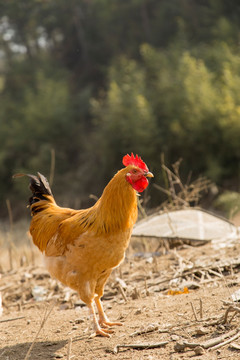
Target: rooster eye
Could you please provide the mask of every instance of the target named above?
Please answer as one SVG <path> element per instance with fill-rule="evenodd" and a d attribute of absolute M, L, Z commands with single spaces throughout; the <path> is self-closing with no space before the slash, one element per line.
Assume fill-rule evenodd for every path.
<path fill-rule="evenodd" d="M 132 173 L 136 174 L 138 172 L 136 171 L 138 170 L 134 169 L 133 168 Z"/>

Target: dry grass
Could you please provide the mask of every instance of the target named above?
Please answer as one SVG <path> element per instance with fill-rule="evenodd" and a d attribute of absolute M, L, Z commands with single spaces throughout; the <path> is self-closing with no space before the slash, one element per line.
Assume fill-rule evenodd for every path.
<path fill-rule="evenodd" d="M 159 209 L 163 209 L 165 211 L 169 211 L 198 205 L 204 192 L 206 193 L 211 185 L 212 185 L 211 181 L 204 177 L 200 177 L 193 181 L 191 181 L 191 172 L 189 175 L 185 183 L 181 178 L 180 171 L 181 159 L 172 165 L 172 170 L 167 167 L 164 163 L 164 159 L 162 159 L 162 163 L 163 175 L 165 182 L 165 188 L 162 187 L 156 184 L 152 185 L 168 196 L 168 199 L 162 203 Z"/>
<path fill-rule="evenodd" d="M 21 220 L 10 228 L 7 222 L 1 224 L 0 237 L 0 272 L 4 272 L 14 270 L 24 266 L 35 265 L 39 263 L 40 255 L 39 251 L 35 248 L 33 244 L 30 236 L 28 232 L 29 221 L 25 220 Z"/>
<path fill-rule="evenodd" d="M 132 359 L 133 351 L 141 350 L 155 355 L 154 349 L 161 348 L 162 359 L 168 359 L 171 352 L 174 360 L 178 358 L 178 352 L 185 352 L 186 358 L 190 358 L 194 355 L 205 355 L 207 360 L 212 359 L 211 354 L 207 357 L 207 351 L 213 351 L 230 343 L 240 336 L 238 319 L 240 311 L 238 306 L 232 303 L 231 298 L 232 288 L 239 283 L 239 259 L 234 259 L 234 255 L 240 245 L 236 243 L 236 249 L 220 249 L 218 255 L 209 243 L 203 249 L 187 247 L 182 247 L 178 250 L 170 251 L 159 258 L 154 256 L 157 244 L 149 239 L 145 242 L 133 240 L 128 250 L 125 263 L 115 270 L 106 286 L 105 298 L 113 312 L 116 310 L 116 301 L 124 316 L 130 330 L 121 339 L 120 345 L 116 336 L 111 343 L 110 355 L 105 349 L 106 345 L 105 340 L 96 340 L 88 350 L 87 357 L 91 356 L 92 352 L 96 350 L 98 358 L 111 358 L 113 353 L 118 353 L 119 358 Z M 84 326 L 85 322 L 81 319 L 79 326 L 83 335 L 84 343 L 79 343 L 79 348 L 70 325 L 72 321 L 69 316 L 65 326 L 70 328 L 67 333 L 64 328 L 59 332 L 53 333 L 48 317 L 54 312 L 56 328 L 61 326 L 63 320 L 61 315 L 56 322 L 58 315 L 57 308 L 63 306 L 73 312 L 77 294 L 70 293 L 69 299 L 62 285 L 57 285 L 48 277 L 44 276 L 41 269 L 41 277 L 36 276 L 34 267 L 41 263 L 41 255 L 38 249 L 32 245 L 31 238 L 28 233 L 29 221 L 25 220 L 15 224 L 12 223 L 10 210 L 9 224 L 3 224 L 0 234 L 0 272 L 5 273 L 5 288 L 9 293 L 4 296 L 6 310 L 9 314 L 18 307 L 23 314 L 29 314 L 33 306 L 33 315 L 38 305 L 35 300 L 26 296 L 22 298 L 16 303 L 14 295 L 22 294 L 29 294 L 33 286 L 37 284 L 49 290 L 45 311 L 36 331 L 31 323 L 25 326 L 31 326 L 35 334 L 33 339 L 29 337 L 25 342 L 27 346 L 23 351 L 26 360 L 38 355 L 37 347 L 41 342 L 42 332 L 54 341 L 63 333 L 61 342 L 67 341 L 65 358 L 69 360 L 81 351 L 83 346 L 87 347 L 89 340 Z M 191 184 L 190 177 L 186 184 L 182 182 L 179 172 L 180 161 L 173 165 L 173 171 L 163 165 L 168 185 L 164 191 L 168 196 L 168 200 L 162 208 L 169 210 L 187 206 L 191 203 L 198 204 L 202 192 L 207 190 L 210 183 L 207 179 L 199 179 Z M 169 288 L 180 289 L 187 284 L 190 290 L 187 294 L 183 295 L 177 306 L 168 294 Z M 231 301 L 226 302 L 227 309 L 219 305 L 216 314 L 216 305 L 227 299 Z M 138 257 L 134 256 L 137 252 L 141 253 L 150 252 L 150 258 L 145 258 L 143 253 Z M 9 343 L 12 351 L 16 346 L 17 340 L 12 339 Z M 141 340 L 129 344 L 130 338 L 139 336 Z M 25 317 L 12 317 L 6 321 L 24 320 Z M 59 305 L 48 303 L 52 297 L 57 299 Z M 227 319 L 229 312 L 234 313 L 231 319 Z M 202 339 L 195 336 L 201 330 Z M 131 353 L 128 357 L 125 352 L 130 349 Z M 2 354 L 10 350 L 5 347 Z M 187 315 L 187 323 L 182 323 Z M 186 332 L 186 324 L 191 331 Z M 230 351 L 224 348 L 228 356 Z M 116 279 L 121 279 L 124 286 Z M 32 316 L 32 323 L 37 315 Z M 158 319 L 157 325 L 152 321 Z M 215 304 L 211 304 L 214 298 Z M 160 342 L 159 337 L 163 335 Z M 168 299 L 167 303 L 164 298 Z"/>

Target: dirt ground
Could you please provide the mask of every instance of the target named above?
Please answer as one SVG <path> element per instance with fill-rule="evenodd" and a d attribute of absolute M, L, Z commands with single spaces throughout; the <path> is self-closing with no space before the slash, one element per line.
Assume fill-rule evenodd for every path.
<path fill-rule="evenodd" d="M 182 245 L 174 249 L 158 248 L 157 252 L 143 244 L 133 246 L 128 252 L 124 263 L 113 272 L 106 286 L 103 304 L 109 319 L 123 322 L 123 326 L 114 328 L 115 331 L 111 338 L 91 337 L 91 328 L 87 308 L 78 298 L 76 293 L 64 287 L 55 280 L 51 279 L 41 263 L 35 259 L 35 264 L 26 264 L 10 271 L 3 271 L 0 286 L 3 302 L 3 313 L 0 319 L 0 360 L 7 360 L 94 359 L 138 359 L 149 360 L 156 359 L 167 360 L 190 359 L 198 360 L 235 359 L 240 358 L 240 310 L 237 302 L 233 302 L 231 295 L 239 289 L 240 277 L 240 241 L 231 242 L 224 244 L 208 244 L 198 247 Z M 230 343 L 225 343 L 230 337 Z"/>

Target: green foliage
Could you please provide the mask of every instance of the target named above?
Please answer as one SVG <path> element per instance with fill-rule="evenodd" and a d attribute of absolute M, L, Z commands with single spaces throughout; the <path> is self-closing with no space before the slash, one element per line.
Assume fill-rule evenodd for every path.
<path fill-rule="evenodd" d="M 49 176 L 52 148 L 56 153 L 56 176 L 54 190 L 66 205 L 74 205 L 76 198 L 81 199 L 82 205 L 88 205 L 88 193 L 99 194 L 116 170 L 120 168 L 122 154 L 133 151 L 142 156 L 156 176 L 154 181 L 160 182 L 160 155 L 164 153 L 167 165 L 183 157 L 185 176 L 192 169 L 196 177 L 200 174 L 206 175 L 223 187 L 228 184 L 238 191 L 240 172 L 240 154 L 239 149 L 240 127 L 240 68 L 239 33 L 240 13 L 238 4 L 233 1 L 215 0 L 200 2 L 189 0 L 182 2 L 180 7 L 178 0 L 132 0 L 128 1 L 116 0 L 68 1 L 10 0 L 0 3 L 0 93 L 1 97 L 0 118 L 0 212 L 3 213 L 5 199 L 13 197 L 14 204 L 26 197 L 26 184 L 21 180 L 11 182 L 11 175 L 18 171 L 31 172 L 40 171 Z M 159 200 L 155 193 L 153 197 L 156 205 Z"/>
<path fill-rule="evenodd" d="M 109 77 L 109 86 L 106 95 L 101 99 L 92 99 L 92 107 L 95 124 L 98 129 L 98 146 L 100 150 L 100 155 L 103 159 L 106 153 L 110 154 L 113 159 L 127 152 L 144 153 L 146 157 L 150 158 L 154 153 L 154 140 L 157 129 L 155 119 L 151 105 L 146 96 L 146 84 L 144 76 L 144 71 L 139 67 L 135 61 L 123 58 L 111 67 Z"/>
<path fill-rule="evenodd" d="M 164 135 L 165 144 L 164 151 L 168 158 L 172 159 L 179 154 L 188 162 L 188 168 L 196 169 L 202 171 L 212 179 L 218 182 L 222 180 L 233 171 L 229 162 L 229 156 L 234 164 L 240 156 L 236 141 L 240 134 L 239 128 L 240 124 L 239 117 L 239 102 L 240 98 L 237 89 L 239 85 L 239 66 L 236 66 L 239 60 L 239 55 L 232 52 L 226 44 L 221 45 L 217 44 L 214 49 L 196 54 L 197 50 L 193 49 L 192 53 L 173 48 L 163 52 L 152 48 L 148 45 L 142 46 L 142 54 L 146 64 L 147 73 L 146 78 L 155 79 L 148 83 L 155 116 Z M 220 55 L 220 48 L 222 52 L 222 59 L 219 55 L 214 60 L 218 73 L 214 72 L 209 63 L 210 56 L 216 52 Z M 209 55 L 204 58 L 205 54 Z"/>
<path fill-rule="evenodd" d="M 225 191 L 219 196 L 215 202 L 215 206 L 219 209 L 223 211 L 224 211 L 228 218 L 230 218 L 230 219 L 240 211 L 240 194 L 237 192 L 229 191 Z"/>

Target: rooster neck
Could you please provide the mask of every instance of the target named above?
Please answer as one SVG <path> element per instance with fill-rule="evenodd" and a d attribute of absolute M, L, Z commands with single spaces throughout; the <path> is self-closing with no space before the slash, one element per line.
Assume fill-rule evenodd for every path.
<path fill-rule="evenodd" d="M 101 197 L 95 205 L 96 212 L 98 217 L 100 217 L 103 228 L 105 232 L 110 233 L 127 230 L 132 228 L 137 219 L 137 200 L 136 191 L 132 187 L 126 180 L 125 175 L 126 169 L 122 169 L 115 175 L 105 188 L 103 193 Z"/>

